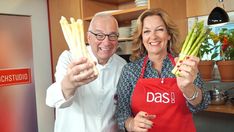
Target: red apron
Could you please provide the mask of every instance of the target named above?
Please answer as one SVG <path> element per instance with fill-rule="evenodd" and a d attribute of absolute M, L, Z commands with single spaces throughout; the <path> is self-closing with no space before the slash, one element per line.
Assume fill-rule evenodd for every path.
<path fill-rule="evenodd" d="M 156 118 L 152 120 L 154 123 L 152 128 L 147 131 L 150 132 L 195 132 L 196 130 L 195 126 L 193 121 L 192 114 L 189 110 L 186 104 L 186 100 L 183 95 L 179 88 L 178 89 L 176 78 L 143 78 L 147 62 L 149 57 L 145 57 L 140 77 L 137 82 L 133 93 L 132 98 L 131 106 L 134 116 L 141 111 L 147 112 L 149 114 L 156 115 Z M 169 53 L 169 57 L 174 66 L 175 64 L 173 58 Z"/>

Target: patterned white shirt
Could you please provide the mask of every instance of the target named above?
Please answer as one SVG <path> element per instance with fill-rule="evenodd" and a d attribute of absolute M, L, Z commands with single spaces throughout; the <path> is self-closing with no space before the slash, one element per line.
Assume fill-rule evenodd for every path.
<path fill-rule="evenodd" d="M 117 93 L 118 103 L 116 111 L 116 117 L 118 121 L 119 129 L 123 131 L 125 131 L 124 123 L 128 117 L 132 116 L 132 113 L 130 105 L 132 94 L 134 90 L 137 81 L 141 73 L 142 66 L 143 64 L 144 56 L 138 60 L 131 62 L 124 66 L 117 87 Z M 175 75 L 170 72 L 173 68 L 174 67 L 170 60 L 168 56 L 163 60 L 162 68 L 160 76 L 159 75 L 158 71 L 154 69 L 152 65 L 152 61 L 148 60 L 147 63 L 144 75 L 144 78 L 175 78 Z M 204 82 L 201 78 L 199 73 L 197 77 L 194 82 L 194 83 L 197 87 L 202 88 L 203 93 L 202 102 L 198 105 L 195 107 L 189 103 L 187 102 L 188 107 L 191 112 L 195 113 L 203 110 L 208 107 L 208 105 L 210 101 L 210 97 L 209 93 L 204 91 L 203 86 Z"/>

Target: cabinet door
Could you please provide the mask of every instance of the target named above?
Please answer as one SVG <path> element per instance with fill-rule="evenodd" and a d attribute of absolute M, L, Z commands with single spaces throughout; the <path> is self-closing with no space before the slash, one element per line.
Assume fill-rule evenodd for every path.
<path fill-rule="evenodd" d="M 75 19 L 80 18 L 81 18 L 80 4 L 80 0 L 48 0 L 49 16 L 50 25 L 49 23 L 50 37 L 51 42 L 52 62 L 52 72 L 55 73 L 55 69 L 59 55 L 65 50 L 69 48 L 68 47 L 63 35 L 60 25 L 59 21 L 62 15 L 69 19 L 70 17 L 74 17 Z"/>
<path fill-rule="evenodd" d="M 177 24 L 180 31 L 181 38 L 181 41 L 184 40 L 185 37 L 187 33 L 187 25 L 186 8 L 186 0 L 149 0 L 149 7 L 150 9 L 157 8 L 161 8 L 166 11 L 167 11 L 170 16 L 172 17 L 173 21 Z"/>

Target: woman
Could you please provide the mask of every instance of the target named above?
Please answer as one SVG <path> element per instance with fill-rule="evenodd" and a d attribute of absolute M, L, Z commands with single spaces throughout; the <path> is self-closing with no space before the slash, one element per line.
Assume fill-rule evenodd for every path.
<path fill-rule="evenodd" d="M 174 131 L 185 132 L 192 132 L 196 131 L 192 117 L 192 113 L 205 109 L 208 105 L 210 98 L 209 94 L 202 91 L 203 83 L 200 77 L 197 66 L 199 62 L 199 58 L 192 56 L 187 56 L 187 60 L 176 62 L 181 65 L 177 67 L 180 71 L 180 77 L 176 77 L 171 72 L 175 64 L 174 58 L 176 46 L 178 42 L 178 31 L 176 26 L 170 19 L 166 12 L 160 9 L 150 9 L 152 10 L 147 10 L 140 15 L 137 21 L 137 28 L 134 35 L 133 48 L 133 52 L 131 56 L 131 62 L 124 66 L 117 87 L 118 102 L 117 107 L 116 116 L 118 121 L 119 129 L 123 131 L 133 131 L 170 132 Z"/>

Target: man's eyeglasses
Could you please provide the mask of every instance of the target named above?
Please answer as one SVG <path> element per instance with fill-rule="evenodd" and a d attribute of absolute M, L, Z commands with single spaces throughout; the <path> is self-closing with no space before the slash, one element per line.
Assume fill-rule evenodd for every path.
<path fill-rule="evenodd" d="M 100 41 L 103 41 L 106 37 L 107 36 L 109 37 L 107 38 L 111 41 L 115 41 L 118 40 L 119 34 L 117 33 L 106 34 L 102 33 L 95 33 L 91 31 L 88 31 L 97 37 L 95 38 Z"/>

